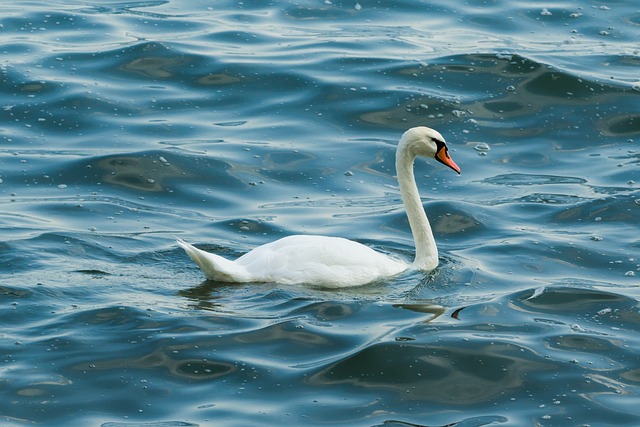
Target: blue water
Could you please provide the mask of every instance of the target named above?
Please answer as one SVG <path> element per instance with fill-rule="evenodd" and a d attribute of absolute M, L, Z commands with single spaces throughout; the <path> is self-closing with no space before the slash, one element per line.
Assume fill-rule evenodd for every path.
<path fill-rule="evenodd" d="M 640 8 L 632 1 L 536 3 L 517 1 L 303 1 L 293 2 L 169 0 L 132 2 L 67 0 L 62 2 L 14 1 L 0 4 L 0 421 L 1 425 L 184 426 L 338 425 L 343 426 L 640 426 Z M 394 176 L 395 144 L 404 130 L 417 124 L 440 130 L 462 175 L 430 160 L 415 164 L 419 187 L 440 248 L 440 268 L 429 274 L 413 271 L 384 282 L 341 291 L 268 284 L 230 285 L 208 281 L 175 243 L 176 236 L 231 259 L 259 245 L 290 234 L 320 234 L 346 237 L 410 260 L 414 246 Z"/>

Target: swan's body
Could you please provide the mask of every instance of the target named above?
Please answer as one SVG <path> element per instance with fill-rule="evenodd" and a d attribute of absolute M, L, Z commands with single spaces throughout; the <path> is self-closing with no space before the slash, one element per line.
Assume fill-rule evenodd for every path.
<path fill-rule="evenodd" d="M 221 257 L 198 249 L 179 239 L 178 243 L 200 267 L 208 279 L 226 282 L 275 282 L 285 284 L 303 283 L 326 287 L 343 287 L 369 283 L 383 276 L 392 276 L 407 269 L 407 263 L 389 257 L 366 246 L 344 238 L 309 235 L 292 235 L 260 246 L 233 261 Z"/>
<path fill-rule="evenodd" d="M 400 191 L 416 247 L 415 259 L 412 264 L 393 258 L 354 241 L 336 237 L 301 235 L 289 236 L 256 248 L 233 261 L 198 249 L 183 240 L 177 240 L 179 244 L 200 268 L 209 280 L 228 282 L 275 282 L 285 284 L 296 284 L 300 283 L 328 287 L 342 287 L 362 285 L 384 277 L 396 275 L 411 267 L 427 271 L 433 270 L 438 264 L 438 251 L 428 219 L 422 205 L 414 176 L 413 166 L 416 156 L 432 157 L 460 173 L 460 169 L 449 156 L 443 137 L 435 130 L 425 127 L 416 127 L 405 132 L 399 142 L 396 154 L 396 167 Z"/>

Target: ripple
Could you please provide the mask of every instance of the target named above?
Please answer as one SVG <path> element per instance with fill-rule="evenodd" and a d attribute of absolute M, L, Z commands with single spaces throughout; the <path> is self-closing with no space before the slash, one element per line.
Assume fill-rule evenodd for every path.
<path fill-rule="evenodd" d="M 497 185 L 512 185 L 516 186 L 521 185 L 539 185 L 562 184 L 583 184 L 587 182 L 586 180 L 581 178 L 560 176 L 544 175 L 539 175 L 519 174 L 515 174 L 499 175 L 494 177 L 488 178 L 483 181 L 484 182 Z"/>

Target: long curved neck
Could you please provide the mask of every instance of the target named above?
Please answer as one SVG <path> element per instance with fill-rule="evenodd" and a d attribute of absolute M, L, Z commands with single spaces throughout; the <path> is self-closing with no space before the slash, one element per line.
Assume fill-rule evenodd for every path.
<path fill-rule="evenodd" d="M 414 240 L 416 252 L 414 263 L 414 267 L 425 270 L 431 270 L 438 266 L 438 252 L 432 230 L 426 214 L 422 205 L 415 179 L 414 172 L 414 163 L 416 156 L 405 141 L 401 140 L 396 153 L 396 170 L 400 191 Z"/>

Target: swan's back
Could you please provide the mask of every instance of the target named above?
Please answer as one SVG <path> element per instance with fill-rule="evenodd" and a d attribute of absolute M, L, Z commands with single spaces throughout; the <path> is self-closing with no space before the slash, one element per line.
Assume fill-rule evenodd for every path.
<path fill-rule="evenodd" d="M 286 237 L 259 247 L 242 256 L 235 261 L 246 270 L 253 273 L 253 282 L 277 282 L 285 284 L 294 284 L 301 283 L 327 287 L 335 287 L 356 286 L 368 283 L 380 278 L 397 274 L 405 270 L 408 266 L 401 261 L 393 259 L 366 246 L 343 238 L 307 235 L 296 235 Z"/>

